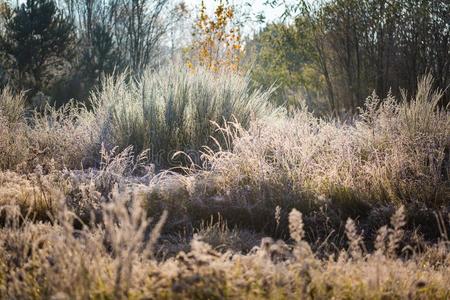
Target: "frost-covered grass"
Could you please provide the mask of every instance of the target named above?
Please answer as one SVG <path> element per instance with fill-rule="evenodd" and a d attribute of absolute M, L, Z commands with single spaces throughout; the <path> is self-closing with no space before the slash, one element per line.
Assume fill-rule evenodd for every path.
<path fill-rule="evenodd" d="M 0 298 L 27 299 L 145 298 L 150 299 L 249 299 L 358 298 L 449 299 L 450 257 L 448 235 L 450 228 L 450 111 L 437 106 L 441 93 L 432 89 L 431 77 L 423 78 L 413 99 L 380 99 L 373 94 L 352 122 L 319 119 L 304 109 L 287 115 L 265 105 L 269 92 L 250 92 L 245 78 L 223 74 L 219 76 L 200 70 L 193 74 L 183 70 L 166 69 L 157 73 L 148 73 L 140 80 L 129 84 L 120 76 L 108 79 L 101 90 L 92 96 L 93 111 L 72 103 L 58 110 L 50 108 L 26 118 L 23 96 L 4 89 L 0 99 Z M 186 151 L 194 159 L 178 154 L 184 167 L 174 170 L 160 170 L 176 162 L 156 154 L 173 154 L 178 151 Z"/>
<path fill-rule="evenodd" d="M 219 251 L 203 240 L 204 236 L 196 235 L 185 249 L 170 257 L 159 258 L 154 254 L 165 249 L 164 243 L 157 241 L 166 239 L 160 233 L 166 214 L 156 223 L 151 223 L 145 216 L 145 211 L 127 194 L 114 193 L 110 203 L 102 205 L 102 223 L 98 226 L 84 226 L 77 230 L 73 228 L 74 216 L 62 206 L 51 223 L 33 223 L 30 219 L 19 220 L 11 207 L 5 208 L 10 217 L 0 231 L 0 296 L 4 299 L 129 299 L 302 299 L 306 298 L 323 299 L 447 299 L 450 295 L 450 259 L 448 242 L 442 241 L 426 248 L 412 247 L 408 259 L 397 257 L 403 235 L 404 215 L 401 207 L 391 218 L 391 224 L 380 229 L 376 238 L 376 247 L 374 252 L 369 253 L 365 251 L 357 228 L 352 220 L 347 221 L 345 233 L 348 241 L 348 248 L 326 258 L 319 258 L 304 239 L 302 216 L 296 209 L 289 213 L 290 243 L 264 238 L 247 255 L 233 250 Z M 209 230 L 224 235 L 223 229 L 213 228 Z"/>

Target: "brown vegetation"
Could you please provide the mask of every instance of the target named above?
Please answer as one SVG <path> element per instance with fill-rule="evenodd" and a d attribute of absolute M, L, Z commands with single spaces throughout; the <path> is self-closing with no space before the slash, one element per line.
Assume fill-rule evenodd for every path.
<path fill-rule="evenodd" d="M 211 133 L 209 146 L 194 149 L 202 158 L 174 169 L 154 172 L 151 153 L 135 151 L 124 143 L 119 149 L 110 145 L 130 137 L 125 121 L 146 118 L 139 105 L 122 105 L 135 101 L 139 88 L 111 79 L 94 97 L 94 111 L 72 105 L 29 117 L 17 103 L 22 99 L 5 89 L 0 99 L 1 165 L 0 180 L 0 297 L 34 299 L 139 298 L 168 299 L 329 298 L 360 298 L 445 299 L 450 296 L 449 252 L 450 142 L 450 119 L 448 109 L 438 108 L 441 92 L 433 90 L 430 76 L 423 79 L 414 98 L 397 101 L 391 96 L 382 101 L 375 95 L 369 97 L 364 108 L 352 122 L 318 119 L 303 109 L 288 116 L 265 105 L 265 93 L 248 94 L 238 77 L 227 81 L 216 74 L 214 79 L 206 70 L 189 75 L 183 72 L 169 87 L 160 81 L 165 72 L 154 74 L 145 81 L 175 97 L 158 96 L 161 125 L 155 128 L 152 122 L 134 123 L 136 132 L 162 130 L 158 134 L 174 133 L 168 145 L 159 140 L 161 149 L 180 150 L 179 145 L 195 145 Z M 188 130 L 170 131 L 166 122 L 180 118 L 180 112 L 186 120 L 198 114 L 190 109 L 166 110 L 202 98 L 187 96 L 200 91 L 220 99 L 213 89 L 228 91 L 227 99 L 207 106 L 218 116 L 223 115 L 221 103 L 233 103 L 228 114 L 238 116 L 234 122 L 217 120 L 197 130 L 198 138 L 192 139 Z M 123 101 L 121 106 L 115 106 L 114 97 Z M 254 118 L 248 118 L 250 111 L 259 112 Z M 179 86 L 189 92 L 179 93 Z"/>

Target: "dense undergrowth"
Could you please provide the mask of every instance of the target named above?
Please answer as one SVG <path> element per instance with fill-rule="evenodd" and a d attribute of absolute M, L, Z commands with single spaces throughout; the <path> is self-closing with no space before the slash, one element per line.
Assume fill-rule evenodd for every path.
<path fill-rule="evenodd" d="M 14 95 L 6 87 L 1 95 L 0 102 L 2 139 L 0 143 L 1 158 L 0 168 L 7 169 L 30 171 L 37 165 L 47 165 L 51 161 L 59 168 L 77 169 L 98 166 L 102 144 L 109 150 L 117 146 L 122 150 L 132 144 L 135 154 L 147 150 L 152 163 L 158 168 L 177 166 L 184 161 L 173 160 L 173 156 L 178 150 L 191 154 L 191 159 L 198 162 L 200 158 L 196 154 L 203 145 L 212 145 L 211 135 L 220 140 L 221 136 L 215 135 L 216 126 L 211 121 L 223 125 L 225 120 L 237 119 L 246 129 L 252 120 L 275 113 L 268 103 L 269 91 L 250 90 L 248 79 L 232 74 L 219 75 L 200 69 L 192 73 L 189 69 L 171 67 L 155 72 L 148 71 L 140 79 L 129 81 L 125 75 L 113 76 L 105 79 L 101 89 L 92 94 L 89 104 L 90 109 L 73 101 L 58 109 L 48 106 L 42 111 L 31 114 L 26 112 L 24 94 Z"/>
<path fill-rule="evenodd" d="M 0 96 L 0 298 L 106 299 L 117 298 L 181 299 L 264 298 L 419 298 L 424 299 L 449 297 L 450 163 L 450 111 L 437 105 L 442 93 L 432 90 L 432 79 L 426 76 L 420 83 L 414 97 L 397 100 L 389 96 L 381 101 L 375 94 L 368 98 L 359 115 L 347 122 L 317 118 L 305 109 L 287 115 L 266 105 L 270 92 L 250 91 L 247 79 L 232 75 L 218 75 L 199 70 L 192 74 L 185 70 L 166 69 L 130 83 L 120 76 L 106 80 L 102 89 L 92 95 L 92 110 L 72 103 L 58 110 L 49 107 L 43 112 L 32 114 L 26 111 L 22 95 L 14 95 L 6 88 Z M 276 242 L 263 236 L 281 240 Z"/>
<path fill-rule="evenodd" d="M 127 204 L 130 199 L 127 195 L 114 194 L 111 203 L 103 205 L 103 226 L 86 226 L 79 230 L 73 228 L 73 215 L 62 207 L 50 223 L 34 223 L 30 220 L 20 220 L 11 206 L 6 210 L 10 217 L 7 223 L 0 231 L 1 240 L 0 255 L 1 260 L 0 293 L 1 298 L 28 299 L 185 299 L 246 299 L 250 298 L 263 299 L 351 299 L 447 299 L 450 292 L 448 288 L 450 283 L 448 243 L 441 242 L 421 251 L 417 248 L 411 248 L 411 257 L 402 260 L 396 254 L 403 236 L 404 217 L 401 208 L 393 215 L 391 225 L 381 228 L 376 239 L 376 252 L 366 253 L 353 220 L 347 221 L 346 232 L 349 242 L 349 249 L 322 259 L 318 258 L 303 239 L 304 233 L 301 214 L 294 209 L 289 215 L 289 225 L 292 241 L 290 245 L 266 237 L 246 255 L 231 251 L 219 251 L 205 241 L 217 241 L 219 235 L 234 237 L 233 233 L 216 228 L 214 236 L 205 230 L 196 235 L 186 250 L 166 259 L 157 258 L 158 250 L 165 248 L 155 241 L 161 229 L 161 221 L 148 229 L 149 222 L 140 206 Z"/>

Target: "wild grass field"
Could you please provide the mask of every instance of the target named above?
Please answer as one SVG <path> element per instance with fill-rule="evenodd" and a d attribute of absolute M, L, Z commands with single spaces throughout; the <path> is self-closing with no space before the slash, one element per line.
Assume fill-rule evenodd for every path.
<path fill-rule="evenodd" d="M 48 107 L 42 112 L 27 111 L 23 95 L 4 88 L 0 98 L 0 299 L 413 299 L 450 299 L 450 111 L 438 104 L 443 92 L 434 89 L 432 76 L 422 77 L 415 91 L 405 92 L 403 98 L 369 96 L 357 115 L 349 119 L 319 118 L 305 108 L 287 111 L 269 104 L 272 90 L 251 90 L 249 78 L 238 75 L 213 73 L 200 68 L 194 71 L 178 67 L 169 67 L 156 72 L 146 71 L 140 79 L 130 82 L 122 74 L 107 78 L 85 106 L 72 102 L 58 109 Z"/>

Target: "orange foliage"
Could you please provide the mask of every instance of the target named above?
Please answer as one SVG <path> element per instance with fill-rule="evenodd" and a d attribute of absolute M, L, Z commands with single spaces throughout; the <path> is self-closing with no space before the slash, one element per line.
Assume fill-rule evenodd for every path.
<path fill-rule="evenodd" d="M 195 40 L 192 47 L 192 57 L 193 61 L 188 61 L 188 66 L 194 69 L 194 64 L 200 65 L 216 72 L 223 70 L 228 70 L 236 72 L 239 70 L 239 65 L 242 54 L 241 35 L 238 27 L 233 27 L 232 23 L 234 16 L 233 8 L 225 6 L 222 2 L 216 8 L 212 17 L 208 16 L 204 1 L 202 1 L 198 18 L 195 23 L 195 32 L 194 34 Z"/>
<path fill-rule="evenodd" d="M 6 1 L 0 0 L 0 18 L 5 18 L 11 13 L 11 9 L 9 5 Z"/>

